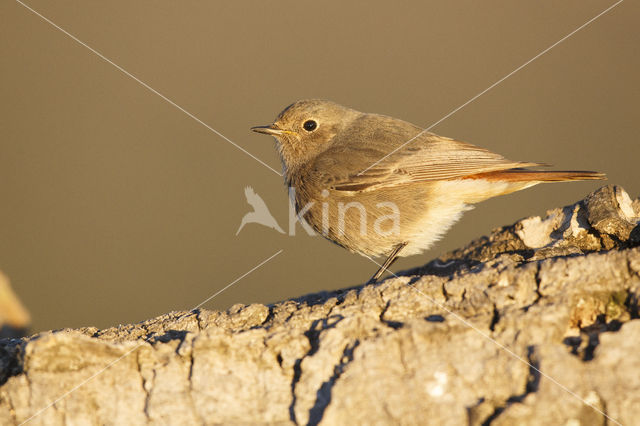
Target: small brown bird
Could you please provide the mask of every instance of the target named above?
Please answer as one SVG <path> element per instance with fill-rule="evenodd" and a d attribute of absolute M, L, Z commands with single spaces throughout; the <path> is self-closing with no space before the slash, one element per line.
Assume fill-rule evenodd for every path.
<path fill-rule="evenodd" d="M 386 261 L 369 282 L 375 282 L 397 257 L 417 254 L 428 248 L 452 226 L 471 205 L 495 196 L 506 194 L 546 182 L 604 179 L 604 174 L 590 171 L 541 171 L 526 168 L 544 165 L 539 163 L 512 161 L 485 149 L 428 132 L 408 122 L 382 115 L 361 112 L 324 100 L 301 100 L 287 107 L 271 125 L 252 127 L 253 131 L 274 136 L 283 165 L 284 176 L 297 211 L 316 231 L 335 243 L 353 252 L 368 256 L 387 256 Z"/>

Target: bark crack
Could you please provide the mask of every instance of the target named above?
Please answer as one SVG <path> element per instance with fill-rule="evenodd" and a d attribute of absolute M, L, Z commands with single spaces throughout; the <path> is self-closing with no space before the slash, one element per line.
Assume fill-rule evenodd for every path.
<path fill-rule="evenodd" d="M 309 412 L 309 420 L 308 424 L 313 425 L 317 425 L 323 418 L 325 410 L 331 402 L 332 390 L 338 380 L 345 370 L 349 363 L 353 362 L 354 351 L 360 343 L 359 339 L 354 341 L 355 342 L 346 345 L 338 363 L 334 366 L 333 373 L 320 387 L 316 394 L 316 400 Z"/>
<path fill-rule="evenodd" d="M 528 312 L 530 308 L 538 304 L 543 297 L 543 296 L 540 290 L 541 283 L 540 270 L 541 270 L 540 261 L 535 262 L 536 268 L 534 276 L 535 281 L 536 285 L 534 290 L 536 294 L 536 298 L 529 304 L 523 307 L 524 312 Z"/>
<path fill-rule="evenodd" d="M 384 317 L 391 304 L 391 300 L 388 300 L 386 304 L 382 310 L 379 316 L 379 320 L 384 324 L 393 329 L 396 330 L 400 328 L 405 324 L 399 321 L 394 321 L 385 319 Z"/>
<path fill-rule="evenodd" d="M 304 332 L 305 337 L 307 338 L 311 348 L 300 358 L 295 361 L 293 369 L 294 373 L 291 383 L 291 392 L 292 398 L 291 403 L 289 406 L 289 416 L 291 421 L 297 425 L 298 423 L 295 412 L 295 407 L 297 400 L 296 391 L 296 387 L 302 375 L 302 363 L 304 359 L 313 356 L 319 350 L 320 342 L 319 336 L 322 331 L 333 328 L 344 318 L 340 315 L 334 315 L 336 316 L 314 320 L 308 330 Z"/>
<path fill-rule="evenodd" d="M 529 372 L 525 386 L 524 391 L 521 393 L 510 397 L 502 404 L 495 406 L 494 411 L 486 418 L 482 424 L 482 426 L 490 426 L 511 404 L 521 403 L 530 394 L 538 391 L 541 378 L 541 375 L 539 371 L 539 362 L 535 354 L 535 347 L 532 345 L 527 347 L 527 354 L 526 358 L 529 365 Z"/>
<path fill-rule="evenodd" d="M 142 371 L 142 362 L 140 358 L 140 351 L 136 351 L 136 364 L 138 373 L 141 378 L 141 383 L 142 389 L 145 394 L 145 401 L 143 411 L 148 421 L 152 420 L 149 413 L 149 406 L 151 394 L 151 390 L 153 386 L 153 382 L 155 378 L 155 370 L 152 370 L 152 376 L 151 380 L 147 380 L 144 373 Z"/>

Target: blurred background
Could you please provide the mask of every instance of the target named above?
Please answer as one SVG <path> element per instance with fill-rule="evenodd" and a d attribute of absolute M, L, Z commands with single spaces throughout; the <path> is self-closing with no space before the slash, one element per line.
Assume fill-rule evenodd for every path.
<path fill-rule="evenodd" d="M 288 201 L 283 179 L 13 0 L 0 2 L 0 269 L 11 278 L 13 288 L 32 315 L 32 331 L 79 326 L 104 327 L 143 320 L 173 310 L 191 309 L 280 250 L 279 254 L 203 306 L 223 310 L 235 303 L 270 302 L 317 291 L 356 285 L 365 282 L 378 266 L 318 237 L 308 237 L 299 225 L 294 237 L 251 223 L 236 236 L 243 215 L 251 210 L 245 199 L 244 186 L 253 186 L 285 231 L 288 226 Z M 250 126 L 270 123 L 285 106 L 301 98 L 326 98 L 363 111 L 392 115 L 426 128 L 614 3 L 590 0 L 408 2 L 194 1 L 114 1 L 104 2 L 28 0 L 27 4 L 275 169 L 281 169 L 272 138 L 250 132 Z M 627 0 L 434 128 L 433 132 L 477 144 L 512 159 L 551 163 L 560 168 L 606 171 L 610 183 L 621 185 L 634 197 L 639 196 L 637 127 L 640 120 L 640 3 Z M 420 265 L 499 226 L 577 201 L 604 183 L 584 182 L 540 186 L 478 205 L 427 254 L 401 259 L 393 268 L 400 270 Z"/>

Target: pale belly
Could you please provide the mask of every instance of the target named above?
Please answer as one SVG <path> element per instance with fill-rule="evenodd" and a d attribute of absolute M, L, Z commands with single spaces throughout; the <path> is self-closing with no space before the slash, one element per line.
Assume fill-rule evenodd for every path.
<path fill-rule="evenodd" d="M 381 256 L 389 254 L 397 244 L 407 243 L 406 247 L 398 254 L 402 257 L 421 253 L 428 249 L 446 233 L 454 223 L 458 221 L 464 212 L 472 208 L 471 204 L 499 195 L 523 188 L 521 183 L 517 188 L 514 184 L 481 180 L 454 180 L 409 185 L 401 187 L 385 188 L 367 192 L 324 191 L 320 193 L 308 194 L 303 190 L 296 193 L 296 204 L 306 221 L 320 234 L 339 245 L 357 253 L 369 256 Z"/>

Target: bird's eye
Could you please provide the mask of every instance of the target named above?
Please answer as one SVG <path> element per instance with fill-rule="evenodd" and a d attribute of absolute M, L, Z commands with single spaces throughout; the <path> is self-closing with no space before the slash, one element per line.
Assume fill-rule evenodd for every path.
<path fill-rule="evenodd" d="M 306 131 L 311 132 L 317 128 L 317 124 L 316 121 L 312 120 L 308 120 L 304 122 L 303 127 Z"/>

